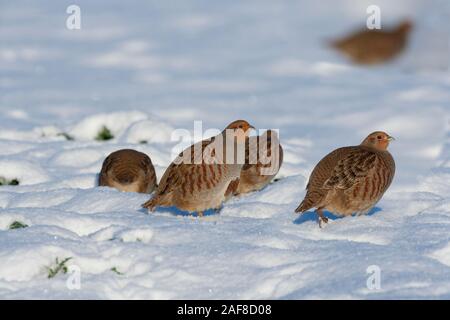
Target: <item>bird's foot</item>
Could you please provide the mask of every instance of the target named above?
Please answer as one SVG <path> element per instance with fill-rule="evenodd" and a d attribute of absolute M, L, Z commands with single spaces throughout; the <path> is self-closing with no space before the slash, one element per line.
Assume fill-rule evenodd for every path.
<path fill-rule="evenodd" d="M 317 213 L 319 221 L 319 226 L 321 229 L 323 225 L 328 223 L 328 218 L 324 216 L 323 212 L 323 208 L 319 208 L 317 211 Z"/>
<path fill-rule="evenodd" d="M 319 227 L 322 228 L 323 226 L 324 225 L 328 223 L 328 218 L 324 217 L 319 217 Z"/>

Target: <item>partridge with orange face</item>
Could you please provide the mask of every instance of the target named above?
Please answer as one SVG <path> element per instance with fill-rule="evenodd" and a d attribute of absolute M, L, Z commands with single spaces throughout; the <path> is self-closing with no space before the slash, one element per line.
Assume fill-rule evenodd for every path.
<path fill-rule="evenodd" d="M 223 132 L 216 136 L 193 145 L 182 152 L 167 169 L 162 178 L 158 188 L 153 198 L 142 205 L 153 212 L 157 206 L 167 207 L 174 206 L 182 210 L 190 212 L 197 212 L 200 217 L 205 210 L 219 208 L 225 199 L 225 193 L 230 183 L 239 177 L 245 159 L 245 141 L 248 136 L 250 129 L 254 127 L 244 120 L 237 120 L 228 125 Z M 238 161 L 239 150 L 242 150 L 242 161 Z M 233 151 L 233 158 L 231 160 L 231 147 Z"/>
<path fill-rule="evenodd" d="M 332 42 L 331 46 L 340 51 L 347 56 L 354 62 L 358 64 L 376 64 L 386 62 L 392 59 L 402 52 L 407 44 L 408 36 L 412 28 L 412 23 L 409 21 L 404 21 L 395 28 L 395 29 L 387 31 L 381 30 L 367 30 L 361 31 L 339 40 Z"/>
<path fill-rule="evenodd" d="M 339 216 L 345 216 L 353 214 L 366 214 L 381 198 L 392 182 L 395 172 L 395 163 L 393 158 L 387 150 L 389 143 L 394 139 L 384 132 L 378 131 L 370 134 L 360 145 L 340 148 L 335 150 L 323 158 L 316 166 L 312 172 L 306 188 L 308 193 L 295 212 L 303 212 L 316 207 L 320 225 L 328 220 L 323 214 L 323 210 L 327 210 Z"/>
<path fill-rule="evenodd" d="M 112 153 L 104 160 L 99 177 L 99 186 L 107 186 L 115 188 L 121 191 L 129 192 L 150 193 L 156 188 L 157 184 L 155 171 L 152 163 L 150 159 L 146 154 L 130 149 L 122 149 Z"/>
<path fill-rule="evenodd" d="M 246 162 L 242 168 L 239 179 L 231 182 L 225 196 L 228 198 L 232 196 L 260 190 L 269 184 L 278 172 L 283 161 L 283 150 L 278 138 L 278 133 L 272 130 L 268 130 L 263 135 L 256 137 L 248 137 L 246 144 Z"/>

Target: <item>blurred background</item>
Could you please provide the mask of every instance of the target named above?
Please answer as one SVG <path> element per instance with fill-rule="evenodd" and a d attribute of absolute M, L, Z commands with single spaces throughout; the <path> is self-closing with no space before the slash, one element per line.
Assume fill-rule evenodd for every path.
<path fill-rule="evenodd" d="M 221 128 L 232 120 L 243 117 L 259 128 L 280 128 L 280 136 L 295 146 L 309 141 L 309 151 L 300 157 L 310 166 L 333 147 L 359 143 L 371 130 L 385 130 L 397 138 L 393 151 L 402 163 L 399 169 L 400 183 L 409 184 L 436 163 L 447 138 L 450 110 L 449 37 L 450 2 L 435 0 L 382 0 L 284 1 L 257 0 L 241 1 L 174 0 L 170 1 L 11 1 L 1 0 L 0 5 L 0 123 L 2 131 L 24 130 L 43 125 L 67 126 L 91 114 L 133 110 L 144 111 L 177 127 L 192 129 L 192 120 L 203 120 L 207 126 Z M 382 28 L 391 28 L 407 17 L 414 23 L 407 47 L 401 55 L 389 63 L 375 66 L 358 66 L 326 45 L 330 40 L 342 37 L 366 24 L 368 5 L 380 6 Z M 81 30 L 66 29 L 67 7 L 73 3 L 81 8 Z"/>

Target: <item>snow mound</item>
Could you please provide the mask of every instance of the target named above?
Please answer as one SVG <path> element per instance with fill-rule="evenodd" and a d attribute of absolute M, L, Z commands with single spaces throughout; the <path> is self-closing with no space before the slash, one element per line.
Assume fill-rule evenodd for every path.
<path fill-rule="evenodd" d="M 0 176 L 9 180 L 16 179 L 23 185 L 38 184 L 49 180 L 49 177 L 45 170 L 39 165 L 35 163 L 29 161 L 23 160 L 14 160 L 0 159 Z"/>
<path fill-rule="evenodd" d="M 174 129 L 167 124 L 159 120 L 155 120 L 147 119 L 132 124 L 124 133 L 120 141 L 127 143 L 166 143 L 171 141 L 171 136 Z"/>
<path fill-rule="evenodd" d="M 131 112 L 120 112 L 97 114 L 87 117 L 75 125 L 69 130 L 69 134 L 80 140 L 91 140 L 95 139 L 104 126 L 111 131 L 114 136 L 119 136 L 134 122 L 146 119 L 148 117 L 145 113 L 137 111 Z"/>

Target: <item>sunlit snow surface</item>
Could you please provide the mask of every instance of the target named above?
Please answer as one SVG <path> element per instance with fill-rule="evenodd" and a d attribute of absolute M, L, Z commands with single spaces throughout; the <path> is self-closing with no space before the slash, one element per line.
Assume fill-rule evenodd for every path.
<path fill-rule="evenodd" d="M 175 298 L 274 298 L 291 299 L 314 298 L 450 298 L 450 75 L 448 69 L 448 3 L 439 1 L 378 1 L 386 27 L 408 15 L 417 21 L 409 51 L 394 63 L 372 68 L 355 67 L 325 46 L 326 41 L 365 23 L 368 1 L 335 1 L 329 6 L 317 1 L 119 1 L 80 1 L 83 29 L 72 31 L 65 28 L 67 2 L 53 1 L 1 1 L 0 12 L 0 177 L 20 180 L 20 186 L 0 186 L 0 298 L 98 298 L 102 299 Z M 221 129 L 233 120 L 244 118 L 256 127 L 279 129 L 286 159 L 277 181 L 262 191 L 228 201 L 218 215 L 212 213 L 201 219 L 164 208 L 148 216 L 140 207 L 150 196 L 94 187 L 104 157 L 118 148 L 134 148 L 150 155 L 160 178 L 171 159 L 176 141 L 170 141 L 173 129 L 193 130 L 195 120 L 203 120 L 203 128 Z M 372 130 L 384 130 L 398 139 L 389 147 L 398 165 L 394 183 L 369 216 L 332 219 L 326 227 L 320 230 L 312 212 L 299 216 L 292 213 L 303 197 L 308 175 L 318 160 L 335 147 L 358 144 Z M 81 270 L 81 289 L 70 290 L 66 284 L 69 275 L 60 274 L 47 280 L 47 267 L 66 257 Z M 368 266 L 377 265 L 381 272 L 381 289 L 372 291 L 366 286 Z M 104 125 L 116 136 L 112 141 L 98 142 L 94 138 Z M 13 221 L 25 223 L 29 228 L 8 230 Z M 76 139 L 68 142 L 61 132 Z"/>

